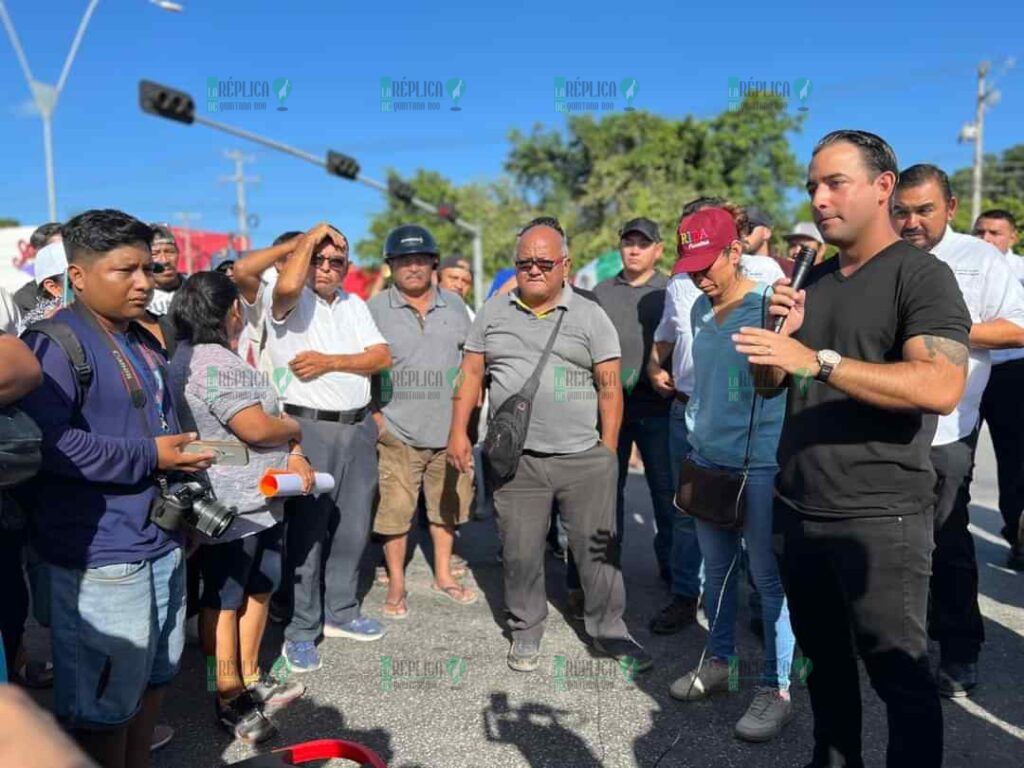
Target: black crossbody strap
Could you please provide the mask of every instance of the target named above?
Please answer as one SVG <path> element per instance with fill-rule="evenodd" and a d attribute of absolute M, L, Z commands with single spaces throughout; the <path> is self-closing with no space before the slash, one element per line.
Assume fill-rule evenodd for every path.
<path fill-rule="evenodd" d="M 755 414 L 758 401 L 760 399 L 756 388 L 756 383 L 752 381 L 752 401 L 747 434 L 743 468 L 744 472 L 748 471 L 750 460 L 750 450 L 752 439 L 752 434 L 755 423 Z M 763 292 L 761 298 L 761 314 L 762 318 L 761 327 L 763 328 L 765 324 L 765 315 L 767 288 Z"/>
<path fill-rule="evenodd" d="M 115 361 L 134 408 L 139 409 L 143 408 L 148 400 L 146 394 L 133 367 L 108 331 L 101 326 L 91 311 L 80 303 L 76 302 L 71 308 L 95 330 L 108 348 Z"/>
<path fill-rule="evenodd" d="M 519 393 L 528 399 L 532 400 L 536 393 L 538 388 L 542 371 L 549 357 L 558 334 L 565 315 L 565 307 L 558 307 L 557 309 L 560 313 L 544 350 L 535 369 Z"/>

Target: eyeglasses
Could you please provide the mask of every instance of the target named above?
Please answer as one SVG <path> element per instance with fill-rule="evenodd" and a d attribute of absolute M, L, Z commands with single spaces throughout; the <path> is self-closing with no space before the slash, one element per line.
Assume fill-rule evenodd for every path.
<path fill-rule="evenodd" d="M 337 258 L 328 258 L 318 255 L 311 258 L 311 264 L 316 268 L 320 268 L 325 261 L 329 264 L 330 269 L 336 271 L 340 271 L 344 270 L 348 263 L 347 259 Z"/>
<path fill-rule="evenodd" d="M 530 272 L 535 266 L 545 273 L 552 271 L 556 265 L 562 263 L 564 259 L 553 260 L 547 259 L 538 259 L 535 258 L 531 259 L 516 260 L 514 264 L 517 270 Z"/>

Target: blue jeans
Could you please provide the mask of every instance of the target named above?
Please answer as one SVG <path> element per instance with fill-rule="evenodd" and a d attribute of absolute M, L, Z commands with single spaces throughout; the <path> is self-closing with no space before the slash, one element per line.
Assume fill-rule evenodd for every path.
<path fill-rule="evenodd" d="M 624 422 L 620 432 L 617 450 L 619 472 L 616 503 L 616 522 L 617 540 L 621 547 L 624 531 L 625 500 L 624 495 L 632 446 L 636 444 L 642 458 L 647 485 L 651 496 L 656 528 L 654 547 L 659 572 L 670 574 L 672 542 L 676 513 L 673 503 L 674 488 L 672 464 L 669 454 L 669 420 L 667 416 L 651 416 Z M 568 589 L 580 589 L 579 575 L 570 552 L 566 580 Z"/>
<path fill-rule="evenodd" d="M 788 608 L 772 543 L 773 525 L 773 490 L 777 468 L 750 468 L 745 492 L 746 504 L 746 518 L 742 534 L 749 560 L 750 572 L 761 598 L 764 630 L 764 661 L 760 684 L 788 690 L 795 639 L 790 624 Z M 735 629 L 737 613 L 741 534 L 696 519 L 696 531 L 705 560 L 705 610 L 709 623 L 713 625 L 709 640 L 709 652 L 724 661 L 735 656 Z M 691 460 L 700 465 L 711 468 L 724 468 L 703 459 L 695 453 L 691 453 Z M 720 594 L 731 563 L 732 569 L 722 597 L 720 610 L 716 618 Z"/>
<path fill-rule="evenodd" d="M 48 563 L 46 567 L 50 580 L 52 649 L 54 662 L 54 708 L 59 719 L 70 727 L 93 729 L 114 728 L 126 724 L 136 715 L 147 687 L 167 684 L 176 675 L 184 644 L 185 598 L 185 573 L 182 550 L 177 548 L 152 560 L 108 565 L 83 570 L 64 568 Z"/>
<path fill-rule="evenodd" d="M 701 549 L 696 532 L 694 518 L 673 508 L 673 524 L 670 558 L 671 562 L 672 594 L 695 599 L 700 595 L 701 581 Z M 685 404 L 675 399 L 671 407 L 669 422 L 669 453 L 671 465 L 673 489 L 677 487 L 681 463 L 691 451 L 685 419 Z"/>

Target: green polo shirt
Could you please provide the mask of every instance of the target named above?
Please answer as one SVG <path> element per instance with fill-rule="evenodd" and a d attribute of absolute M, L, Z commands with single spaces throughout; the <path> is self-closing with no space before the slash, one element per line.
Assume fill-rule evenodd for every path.
<path fill-rule="evenodd" d="M 370 299 L 368 305 L 375 323 L 387 342 L 392 356 L 392 367 L 373 378 L 374 398 L 391 433 L 406 444 L 424 448 L 442 448 L 447 444 L 452 408 L 452 388 L 461 363 L 462 346 L 471 325 L 464 303 L 456 294 L 437 288 L 433 289 L 433 302 L 424 317 L 409 304 L 394 285 Z"/>
<path fill-rule="evenodd" d="M 541 374 L 538 391 L 534 399 L 525 449 L 539 452 L 569 454 L 591 449 L 598 441 L 598 395 L 593 376 L 593 366 L 621 356 L 618 336 L 610 319 L 599 305 L 565 287 L 557 305 L 565 309 L 565 317 L 550 356 Z M 465 351 L 483 353 L 490 382 L 489 395 L 492 410 L 499 408 L 506 399 L 519 391 L 536 368 L 559 314 L 557 308 L 538 316 L 519 300 L 517 290 L 508 294 L 495 296 L 480 310 L 466 340 Z"/>

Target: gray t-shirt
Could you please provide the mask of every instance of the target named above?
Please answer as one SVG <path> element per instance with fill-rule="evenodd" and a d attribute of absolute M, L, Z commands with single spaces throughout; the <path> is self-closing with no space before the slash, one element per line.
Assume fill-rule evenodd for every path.
<path fill-rule="evenodd" d="M 228 349 L 216 344 L 201 344 L 194 347 L 186 342 L 180 342 L 170 363 L 169 377 L 177 411 L 185 429 L 194 429 L 201 440 L 240 441 L 227 427 L 228 422 L 243 409 L 259 404 L 268 414 L 278 415 L 277 395 L 267 375 L 250 366 Z M 288 445 L 273 448 L 248 446 L 249 464 L 243 467 L 213 465 L 206 472 L 218 500 L 237 507 L 240 514 L 215 544 L 248 536 L 274 526 L 283 519 L 283 501 L 268 501 L 258 490 L 259 479 L 271 468 L 284 469 L 287 465 Z"/>
<path fill-rule="evenodd" d="M 373 378 L 373 392 L 389 431 L 407 445 L 424 448 L 442 448 L 447 444 L 452 408 L 452 388 L 462 360 L 462 348 L 471 324 L 463 301 L 454 293 L 435 288 L 433 303 L 424 318 L 409 304 L 395 286 L 369 300 L 368 306 L 378 328 L 386 340 L 392 355 L 392 367 Z"/>
<path fill-rule="evenodd" d="M 541 374 L 538 391 L 534 399 L 525 449 L 545 453 L 577 453 L 592 448 L 598 441 L 598 395 L 593 377 L 594 365 L 621 357 L 618 335 L 610 319 L 599 305 L 565 287 L 558 306 L 565 308 L 565 316 L 550 356 Z M 497 295 L 487 302 L 477 315 L 465 344 L 465 351 L 484 354 L 487 373 L 491 380 L 489 394 L 492 413 L 510 396 L 518 392 L 535 369 L 561 310 L 556 308 L 539 317 L 519 301 L 516 290 L 506 295 Z"/>

